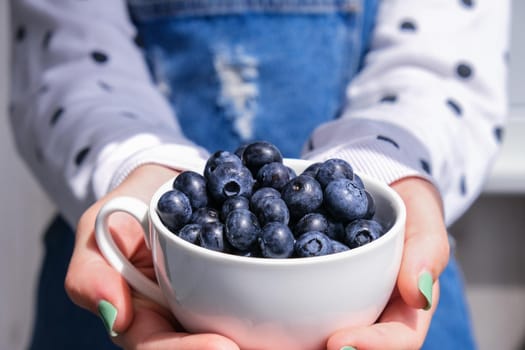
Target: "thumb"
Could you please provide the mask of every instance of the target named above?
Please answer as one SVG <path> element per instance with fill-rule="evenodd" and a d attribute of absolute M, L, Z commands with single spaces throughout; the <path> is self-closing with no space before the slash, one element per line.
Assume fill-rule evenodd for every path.
<path fill-rule="evenodd" d="M 72 301 L 84 308 L 100 315 L 109 333 L 114 335 L 127 329 L 131 322 L 133 317 L 132 294 L 127 282 L 105 259 L 98 247 L 95 239 L 94 230 L 96 217 L 100 209 L 109 199 L 121 195 L 130 195 L 140 199 L 147 203 L 158 186 L 176 175 L 176 171 L 158 165 L 148 164 L 136 168 L 119 187 L 94 204 L 83 214 L 78 223 L 77 227 L 75 247 L 65 280 L 65 289 Z M 109 226 L 115 241 L 121 251 L 133 264 L 145 274 L 153 279 L 154 275 L 150 251 L 145 246 L 144 233 L 140 224 L 130 214 L 120 213 L 113 213 L 109 219 Z"/>
<path fill-rule="evenodd" d="M 433 303 L 433 286 L 448 262 L 449 256 L 449 248 L 447 232 L 443 217 L 443 213 L 440 195 L 435 187 L 428 181 L 418 178 L 405 178 L 391 185 L 400 195 L 404 201 L 407 211 L 406 232 L 404 250 L 398 281 L 398 288 L 403 300 L 409 305 L 416 308 L 429 309 Z"/>

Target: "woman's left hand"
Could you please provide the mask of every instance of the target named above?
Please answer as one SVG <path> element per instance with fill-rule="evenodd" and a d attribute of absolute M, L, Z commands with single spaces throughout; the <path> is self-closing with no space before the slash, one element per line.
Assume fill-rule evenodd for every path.
<path fill-rule="evenodd" d="M 327 350 L 337 350 L 354 348 L 358 350 L 403 350 L 420 349 L 424 341 L 439 298 L 439 291 L 438 278 L 448 262 L 449 256 L 449 247 L 446 227 L 444 222 L 441 198 L 436 188 L 428 181 L 413 177 L 400 180 L 391 185 L 400 195 L 404 201 L 407 211 L 406 233 L 404 251 L 396 288 L 389 302 L 377 322 L 370 326 L 345 329 L 336 332 L 328 339 Z"/>

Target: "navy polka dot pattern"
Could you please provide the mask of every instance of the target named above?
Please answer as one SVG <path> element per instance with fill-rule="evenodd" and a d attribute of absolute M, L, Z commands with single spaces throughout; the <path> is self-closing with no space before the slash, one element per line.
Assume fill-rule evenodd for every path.
<path fill-rule="evenodd" d="M 113 90 L 112 86 L 107 83 L 104 81 L 98 81 L 98 86 L 103 90 L 107 92 L 111 92 Z"/>
<path fill-rule="evenodd" d="M 404 20 L 400 25 L 400 29 L 403 31 L 411 32 L 416 31 L 416 24 L 411 20 Z"/>
<path fill-rule="evenodd" d="M 474 0 L 461 0 L 461 3 L 466 7 L 470 8 L 474 6 Z"/>
<path fill-rule="evenodd" d="M 44 94 L 48 92 L 49 90 L 49 86 L 47 84 L 43 84 L 38 90 L 39 95 L 40 94 Z"/>
<path fill-rule="evenodd" d="M 501 143 L 503 141 L 503 137 L 504 131 L 502 127 L 495 127 L 494 130 L 494 136 L 496 140 L 497 143 Z"/>
<path fill-rule="evenodd" d="M 461 63 L 456 66 L 456 72 L 459 77 L 465 79 L 470 78 L 473 73 L 470 65 L 466 63 Z"/>
<path fill-rule="evenodd" d="M 85 147 L 77 153 L 77 154 L 74 161 L 77 166 L 80 166 L 84 161 L 90 151 L 90 147 Z"/>
<path fill-rule="evenodd" d="M 50 120 L 50 123 L 52 126 L 56 124 L 63 114 L 64 112 L 64 108 L 60 107 L 53 113 L 53 114 Z"/>
<path fill-rule="evenodd" d="M 465 196 L 467 193 L 467 184 L 465 175 L 462 175 L 460 178 L 459 190 L 461 195 Z"/>
<path fill-rule="evenodd" d="M 380 102 L 388 102 L 392 103 L 397 101 L 397 96 L 393 94 L 389 94 L 384 96 L 380 99 Z"/>
<path fill-rule="evenodd" d="M 142 48 L 144 47 L 144 43 L 141 35 L 138 33 L 134 38 L 133 40 L 136 46 L 140 47 L 138 48 Z"/>
<path fill-rule="evenodd" d="M 44 50 L 48 49 L 49 46 L 53 35 L 53 33 L 50 29 L 49 32 L 48 30 L 44 36 L 42 43 L 42 46 Z"/>
<path fill-rule="evenodd" d="M 21 42 L 25 39 L 26 35 L 26 29 L 24 26 L 20 26 L 16 31 L 15 38 L 17 42 Z"/>
<path fill-rule="evenodd" d="M 427 160 L 421 159 L 420 161 L 421 167 L 423 170 L 425 172 L 430 175 L 431 175 L 431 168 L 429 162 Z"/>
<path fill-rule="evenodd" d="M 97 63 L 101 64 L 106 63 L 109 59 L 109 58 L 105 53 L 98 51 L 93 51 L 91 54 L 92 59 Z"/>
<path fill-rule="evenodd" d="M 461 116 L 462 114 L 462 109 L 460 105 L 454 100 L 449 98 L 446 101 L 447 106 L 458 116 Z"/>
<path fill-rule="evenodd" d="M 390 138 L 386 136 L 382 135 L 378 135 L 377 138 L 379 140 L 387 142 L 393 145 L 394 147 L 399 148 L 399 144 Z"/>
<path fill-rule="evenodd" d="M 123 111 L 121 114 L 125 117 L 132 119 L 135 119 L 139 117 L 133 112 L 129 111 L 128 111 Z"/>
<path fill-rule="evenodd" d="M 307 150 L 310 151 L 314 149 L 313 140 L 312 138 L 309 138 L 307 144 Z"/>
<path fill-rule="evenodd" d="M 506 14 L 510 9 L 510 0 L 486 1 L 466 0 L 444 1 L 429 11 L 427 2 L 388 0 L 381 0 L 369 49 L 361 74 L 345 90 L 348 100 L 330 123 L 323 126 L 326 137 L 317 137 L 317 131 L 308 139 L 305 149 L 328 152 L 364 141 L 385 146 L 379 148 L 401 165 L 399 173 L 366 159 L 361 162 L 362 171 L 378 171 L 378 176 L 391 181 L 393 177 L 412 176 L 414 171 L 423 176 L 432 176 L 437 185 L 442 185 L 445 207 L 462 208 L 459 204 L 450 205 L 454 201 L 468 204 L 481 186 L 478 174 L 483 173 L 503 139 L 504 117 L 493 111 L 504 110 L 503 81 L 494 72 L 505 72 L 509 59 Z M 188 142 L 174 125 L 170 106 L 151 83 L 151 77 L 143 53 L 150 45 L 140 33 L 140 26 L 135 27 L 124 5 L 106 2 L 103 16 L 92 16 L 101 11 L 98 2 L 82 0 L 82 6 L 64 6 L 61 2 L 32 0 L 12 1 L 15 17 L 11 18 L 14 48 L 13 73 L 19 87 L 13 89 L 10 112 L 17 138 L 28 142 L 19 145 L 30 160 L 40 162 L 33 168 L 42 169 L 40 180 L 60 203 L 66 203 L 62 209 L 74 220 L 81 214 L 68 211 L 83 206 L 68 201 L 79 200 L 78 193 L 87 193 L 90 199 L 103 192 L 109 187 L 92 188 L 91 179 L 78 180 L 67 165 L 74 165 L 98 178 L 119 178 L 123 170 L 117 165 L 98 170 L 96 150 L 102 150 L 114 129 L 122 131 L 122 137 L 133 136 L 131 129 L 154 134 L 174 130 L 169 146 L 177 147 Z M 126 147 L 131 154 L 120 148 L 110 164 L 133 163 L 147 146 L 134 140 Z M 85 92 L 85 107 L 110 117 L 104 118 L 85 118 L 85 113 L 76 113 L 77 105 L 69 104 Z M 481 148 L 487 151 L 486 160 L 468 155 L 475 150 L 462 147 L 467 139 L 470 143 L 485 142 Z M 155 154 L 155 159 L 168 166 L 176 166 L 173 154 Z M 377 128 L 376 123 L 401 127 L 406 133 L 397 134 L 388 129 Z M 67 186 L 60 190 L 47 179 L 56 174 Z M 351 130 L 359 124 L 359 134 L 352 140 L 342 131 Z M 183 158 L 193 154 L 185 148 L 180 153 Z M 133 76 L 134 84 L 120 88 Z M 448 148 L 459 154 L 443 154 Z M 20 101 L 34 104 L 25 108 Z M 58 150 L 56 144 L 66 145 Z M 445 143 L 451 147 L 437 147 Z M 462 134 L 449 131 L 463 130 Z M 369 124 L 363 128 L 363 119 Z M 38 112 L 24 113 L 27 109 Z"/>

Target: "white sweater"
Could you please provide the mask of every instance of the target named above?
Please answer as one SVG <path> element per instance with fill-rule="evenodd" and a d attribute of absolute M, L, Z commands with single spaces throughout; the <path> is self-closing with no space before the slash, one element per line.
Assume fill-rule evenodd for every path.
<path fill-rule="evenodd" d="M 407 176 L 421 176 L 434 182 L 443 195 L 447 223 L 451 223 L 461 215 L 478 196 L 500 145 L 507 111 L 506 88 L 507 57 L 509 40 L 510 0 L 383 0 L 380 4 L 371 50 L 367 55 L 364 68 L 347 87 L 347 106 L 341 118 L 320 126 L 313 134 L 309 144 L 315 148 L 303 157 L 318 160 L 339 156 L 349 160 L 357 172 L 369 174 L 388 183 Z M 207 152 L 183 137 L 169 104 L 152 81 L 140 51 L 134 44 L 135 29 L 129 18 L 125 1 L 119 0 L 60 1 L 42 0 L 18 0 L 11 3 L 13 48 L 10 120 L 19 151 L 43 187 L 73 226 L 89 205 L 115 187 L 138 165 L 153 162 L 176 168 L 202 168 Z M 105 59 L 93 51 L 97 48 L 108 48 L 112 64 L 101 68 L 92 61 Z M 148 116 L 148 119 L 114 118 L 123 111 Z M 111 96 L 104 91 L 106 80 L 111 80 L 116 89 Z"/>

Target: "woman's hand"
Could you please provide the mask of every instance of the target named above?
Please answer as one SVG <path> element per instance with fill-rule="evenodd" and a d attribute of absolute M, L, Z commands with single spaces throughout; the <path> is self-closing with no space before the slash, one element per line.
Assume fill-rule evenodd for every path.
<path fill-rule="evenodd" d="M 400 195 L 404 201 L 407 211 L 406 233 L 404 251 L 396 288 L 387 306 L 377 322 L 373 326 L 340 330 L 331 336 L 327 344 L 327 350 L 339 350 L 347 346 L 362 350 L 401 350 L 420 349 L 424 341 L 439 298 L 438 277 L 445 267 L 449 258 L 449 249 L 447 232 L 443 216 L 442 203 L 439 193 L 431 183 L 419 178 L 406 178 L 396 182 L 392 186 Z"/>
<path fill-rule="evenodd" d="M 176 171 L 157 165 L 145 165 L 138 168 L 116 189 L 89 208 L 80 219 L 77 227 L 75 247 L 66 278 L 65 285 L 67 293 L 76 304 L 100 315 L 114 342 L 125 349 L 165 349 L 194 350 L 211 349 L 230 350 L 239 349 L 237 345 L 227 338 L 213 334 L 190 335 L 183 332 L 169 311 L 138 295 L 132 291 L 123 277 L 107 263 L 97 247 L 94 234 L 94 225 L 98 211 L 109 199 L 123 195 L 136 197 L 147 203 L 160 185 L 176 176 Z M 139 223 L 129 215 L 124 213 L 115 213 L 110 218 L 110 227 L 115 241 L 126 257 L 140 270 L 154 280 L 154 271 L 150 252 L 145 245 L 143 232 Z"/>
<path fill-rule="evenodd" d="M 158 165 L 145 165 L 135 170 L 119 187 L 88 209 L 80 220 L 77 228 L 75 248 L 66 279 L 66 290 L 75 303 L 101 316 L 115 343 L 126 349 L 155 349 L 174 348 L 182 350 L 201 349 L 240 349 L 230 340 L 217 334 L 204 334 L 192 335 L 183 332 L 169 311 L 133 293 L 122 276 L 109 265 L 98 249 L 94 236 L 94 223 L 100 207 L 110 199 L 117 196 L 130 195 L 149 203 L 151 196 L 160 185 L 177 174 L 172 170 Z M 360 350 L 389 349 L 419 349 L 424 340 L 439 297 L 437 278 L 448 262 L 449 252 L 446 228 L 444 224 L 440 197 L 433 185 L 419 178 L 406 178 L 391 185 L 402 196 L 407 208 L 407 221 L 404 253 L 396 290 L 377 323 L 373 326 L 341 330 L 332 335 L 327 344 L 328 350 L 339 350 L 345 346 L 351 346 Z M 129 214 L 117 213 L 110 217 L 110 226 L 116 243 L 132 263 L 144 273 L 154 279 L 154 273 L 150 252 L 146 247 L 141 226 Z"/>

